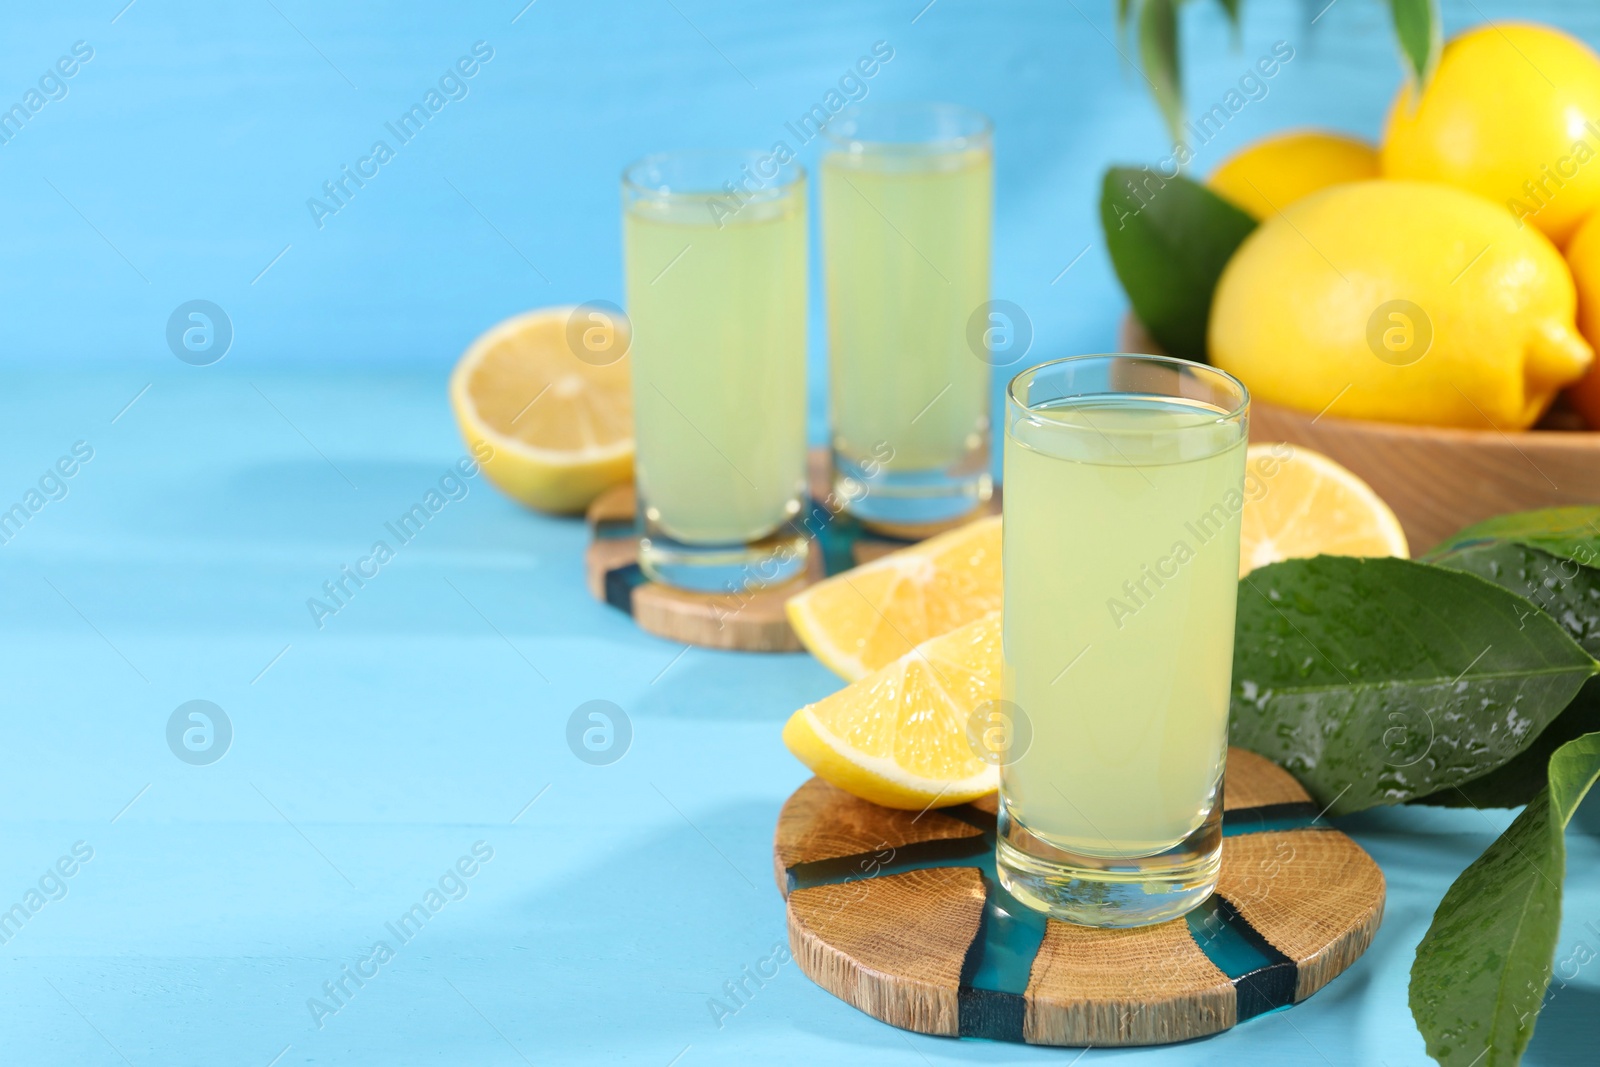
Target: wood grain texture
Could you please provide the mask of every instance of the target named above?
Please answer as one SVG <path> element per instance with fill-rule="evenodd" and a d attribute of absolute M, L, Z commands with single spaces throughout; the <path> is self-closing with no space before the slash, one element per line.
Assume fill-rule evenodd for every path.
<path fill-rule="evenodd" d="M 1310 802 L 1310 795 L 1294 778 L 1260 755 L 1240 748 L 1230 748 L 1228 755 L 1228 772 L 1225 778 L 1224 811 L 1273 805 Z"/>
<path fill-rule="evenodd" d="M 982 829 L 934 810 L 925 812 L 886 809 L 858 798 L 815 776 L 802 785 L 786 802 L 780 812 L 773 851 L 779 892 L 788 895 L 787 869 L 798 864 L 854 855 L 869 857 L 885 850 L 928 841 L 967 838 L 981 835 Z"/>
<path fill-rule="evenodd" d="M 1413 555 L 1420 555 L 1463 527 L 1495 516 L 1520 511 L 1600 502 L 1600 432 L 1561 430 L 1499 431 L 1486 422 L 1483 429 L 1440 428 L 1340 419 L 1336 402 L 1321 416 L 1257 401 L 1252 402 L 1250 436 L 1254 442 L 1284 441 L 1326 454 L 1364 479 L 1394 510 L 1405 532 Z M 1160 349 L 1131 316 L 1123 320 L 1119 341 L 1124 351 L 1160 354 Z"/>
<path fill-rule="evenodd" d="M 1232 1027 L 1237 1022 L 1235 990 L 1231 981 L 1199 948 L 1185 923 L 1179 920 L 1146 929 L 1104 930 L 1050 921 L 1034 964 L 1028 988 L 1024 1038 L 1035 1044 L 1115 1046 L 1166 1043 L 1210 1035 Z"/>
<path fill-rule="evenodd" d="M 1251 753 L 1229 749 L 1221 875 L 1217 895 L 1186 918 L 1136 929 L 1112 930 L 1072 926 L 1031 913 L 997 886 L 993 858 L 996 797 L 923 814 L 879 808 L 814 778 L 795 792 L 779 815 L 774 844 L 775 876 L 788 897 L 790 946 L 805 972 L 825 988 L 884 1022 L 921 1032 L 1057 1045 L 1136 1045 L 1181 1041 L 1216 1033 L 1264 1011 L 1298 1002 L 1313 994 L 1365 952 L 1382 918 L 1385 888 L 1382 872 L 1356 843 L 1324 822 L 1304 789 L 1279 767 Z"/>
<path fill-rule="evenodd" d="M 788 908 L 791 951 L 807 975 L 823 988 L 870 1015 L 922 1033 L 953 1036 L 959 1032 L 958 987 L 967 948 L 978 932 L 986 892 L 978 871 L 968 868 L 941 868 L 797 890 L 790 894 Z"/>
<path fill-rule="evenodd" d="M 1307 830 L 1303 831 L 1270 831 L 1229 838 L 1224 843 L 1225 861 L 1217 889 L 1251 925 L 1297 965 L 1296 1001 L 1306 998 L 1348 967 L 1370 944 L 1381 921 L 1386 889 L 1382 870 L 1352 839 L 1335 831 Z"/>

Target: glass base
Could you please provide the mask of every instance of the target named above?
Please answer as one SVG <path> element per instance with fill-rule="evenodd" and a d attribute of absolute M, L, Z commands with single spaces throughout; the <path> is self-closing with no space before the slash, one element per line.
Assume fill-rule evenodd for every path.
<path fill-rule="evenodd" d="M 712 594 L 733 594 L 780 585 L 801 575 L 806 569 L 810 545 L 806 537 L 786 525 L 772 534 L 752 543 L 701 545 L 684 543 L 656 531 L 649 531 L 640 539 L 638 560 L 642 571 L 651 580 L 689 591 Z"/>
<path fill-rule="evenodd" d="M 1214 893 L 1220 869 L 1222 834 L 1220 797 L 1211 814 L 1185 841 L 1155 856 L 1128 858 L 1093 857 L 1061 850 L 1027 830 L 1009 814 L 1002 799 L 998 819 L 997 874 L 1004 888 L 1028 906 L 1063 921 L 1094 927 L 1133 927 L 1174 920 L 1198 906 Z"/>
<path fill-rule="evenodd" d="M 919 539 L 961 523 L 987 504 L 993 496 L 993 482 L 986 454 L 974 457 L 955 469 L 903 470 L 895 471 L 879 468 L 872 475 L 860 464 L 835 451 L 833 455 L 833 492 L 851 515 L 869 527 L 904 539 Z"/>

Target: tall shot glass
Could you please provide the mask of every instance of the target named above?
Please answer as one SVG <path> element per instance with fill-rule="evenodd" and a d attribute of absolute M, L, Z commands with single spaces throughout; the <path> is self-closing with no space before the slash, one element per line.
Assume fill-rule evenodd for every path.
<path fill-rule="evenodd" d="M 892 532 L 923 535 L 971 513 L 990 499 L 990 355 L 987 350 L 993 174 L 991 124 L 980 112 L 950 104 L 865 104 L 842 112 L 827 125 L 820 172 L 835 493 L 859 519 Z"/>
<path fill-rule="evenodd" d="M 1001 883 L 1024 903 L 1060 919 L 1093 926 L 1133 926 L 1173 919 L 1204 901 L 1215 889 L 1221 854 L 1221 822 L 1250 397 L 1241 382 L 1214 368 L 1170 358 L 1115 354 L 1082 356 L 1045 363 L 1017 375 L 1007 389 L 1004 446 L 1003 601 L 1004 699 L 1009 714 L 1028 723 L 1031 743 L 1002 765 L 997 866 Z"/>
<path fill-rule="evenodd" d="M 625 170 L 622 186 L 626 296 L 630 320 L 641 567 L 650 578 L 697 592 L 730 592 L 782 583 L 805 570 L 808 544 L 793 521 L 801 511 L 806 489 L 806 364 L 807 234 L 805 174 L 801 167 L 758 152 L 676 152 L 644 158 Z"/>

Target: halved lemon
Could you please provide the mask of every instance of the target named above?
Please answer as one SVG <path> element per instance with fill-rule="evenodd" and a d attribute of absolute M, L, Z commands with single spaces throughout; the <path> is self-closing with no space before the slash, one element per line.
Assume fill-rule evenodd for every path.
<path fill-rule="evenodd" d="M 1240 575 L 1283 559 L 1327 555 L 1408 557 L 1408 541 L 1393 511 L 1361 478 L 1325 455 L 1304 447 L 1280 442 L 1250 445 L 1247 454 L 1246 501 L 1242 510 Z"/>
<path fill-rule="evenodd" d="M 786 609 L 790 623 L 803 644 L 825 665 L 848 681 L 860 679 L 911 651 L 916 645 L 1001 607 L 1001 537 L 999 516 L 981 519 L 824 580 L 787 600 Z"/>
<path fill-rule="evenodd" d="M 796 711 L 784 728 L 783 740 L 791 752 L 823 779 L 855 795 L 887 807 L 916 810 L 965 803 L 998 788 L 998 769 L 977 754 L 981 747 L 969 743 L 968 721 L 979 706 L 1000 696 L 1001 618 L 997 611 L 926 642 L 872 674 L 815 703 Z"/>
<path fill-rule="evenodd" d="M 634 447 L 626 321 L 618 317 L 577 326 L 600 341 L 579 357 L 570 339 L 575 308 L 565 307 L 535 310 L 504 321 L 477 338 L 459 360 L 450 379 L 449 394 L 460 431 L 492 482 L 516 500 L 539 510 L 562 513 L 583 510 L 601 491 L 632 478 Z"/>

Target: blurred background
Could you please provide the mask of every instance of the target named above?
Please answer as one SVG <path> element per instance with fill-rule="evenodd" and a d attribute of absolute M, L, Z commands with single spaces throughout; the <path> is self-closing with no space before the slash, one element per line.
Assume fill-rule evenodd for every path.
<path fill-rule="evenodd" d="M 1098 179 L 1109 162 L 1154 162 L 1172 149 L 1109 0 L 721 3 L 692 0 L 316 5 L 290 0 L 214 4 L 176 0 L 10 6 L 0 17 L 1 97 L 13 103 L 80 40 L 94 55 L 0 150 L 0 192 L 8 209 L 0 260 L 5 304 L 0 349 L 7 361 L 93 362 L 172 372 L 164 326 L 179 303 L 209 298 L 233 321 L 233 348 L 215 375 L 244 374 L 292 363 L 447 367 L 473 337 L 498 319 L 531 306 L 621 298 L 618 173 L 634 157 L 668 148 L 792 144 L 809 167 L 817 153 L 788 130 L 881 41 L 894 55 L 861 89 L 873 100 L 955 100 L 992 114 L 998 131 L 994 295 L 1024 307 L 1036 331 L 1028 361 L 1111 347 L 1122 304 L 1097 225 Z M 1322 125 L 1375 138 L 1401 74 L 1386 4 L 1373 0 L 1262 0 L 1245 6 L 1244 32 L 1235 39 L 1215 3 L 1185 5 L 1185 80 L 1191 114 L 1211 107 L 1278 40 L 1295 56 L 1212 142 L 1198 147 L 1191 172 L 1202 174 L 1248 140 L 1289 125 Z M 1592 40 L 1600 29 L 1600 9 L 1571 0 L 1525 4 L 1468 2 L 1445 2 L 1446 34 L 1487 17 L 1543 17 Z M 408 143 L 387 130 L 480 41 L 493 55 Z M 341 208 L 323 190 L 385 140 L 395 154 Z M 813 398 L 824 390 L 820 285 L 813 285 Z"/>

